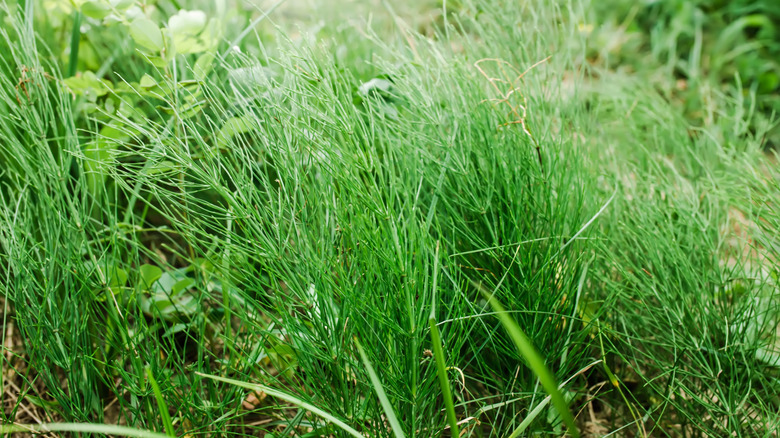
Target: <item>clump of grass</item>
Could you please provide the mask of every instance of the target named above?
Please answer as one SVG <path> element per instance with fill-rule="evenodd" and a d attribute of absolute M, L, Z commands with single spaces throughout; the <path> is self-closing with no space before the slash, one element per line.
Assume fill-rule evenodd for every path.
<path fill-rule="evenodd" d="M 0 95 L 3 173 L 0 206 L 4 296 L 13 303 L 35 378 L 45 382 L 45 401 L 65 421 L 102 422 L 109 416 L 131 427 L 179 435 L 201 433 L 433 436 L 454 433 L 497 436 L 537 432 L 562 433 L 567 401 L 585 430 L 612 419 L 612 430 L 629 427 L 646 436 L 665 428 L 684 434 L 750 434 L 770 431 L 777 386 L 763 352 L 775 315 L 769 278 L 752 276 L 750 255 L 740 254 L 725 264 L 729 210 L 739 209 L 755 224 L 765 217 L 764 209 L 740 196 L 764 188 L 756 199 L 774 206 L 766 180 L 745 170 L 762 161 L 757 140 L 742 148 L 727 147 L 728 126 L 739 126 L 749 114 L 734 112 L 733 125 L 711 126 L 692 139 L 685 124 L 653 90 L 616 87 L 627 78 L 607 73 L 609 93 L 594 83 L 586 94 L 575 87 L 584 71 L 577 25 L 584 12 L 539 2 L 525 8 L 488 1 L 452 3 L 423 38 L 386 4 L 382 23 L 394 29 L 381 37 L 372 27 L 325 29 L 329 39 L 321 45 L 283 38 L 267 46 L 247 35 L 238 50 L 224 51 L 205 80 L 197 80 L 193 65 L 183 58 L 162 76 L 149 64 L 119 60 L 104 72 L 119 85 L 106 94 L 129 111 L 93 111 L 82 96 L 73 98 L 35 35 L 31 10 L 9 12 L 14 27 L 4 31 Z M 489 301 L 498 300 L 543 358 L 533 364 L 554 374 L 541 379 L 495 317 Z M 137 82 L 147 71 L 175 92 L 152 95 Z M 203 101 L 201 111 L 184 111 L 183 102 Z M 197 88 L 173 83 L 192 78 Z M 764 232 L 761 247 L 773 248 Z"/>
<path fill-rule="evenodd" d="M 382 431 L 381 412 L 352 345 L 351 338 L 359 335 L 370 363 L 382 371 L 387 393 L 407 433 L 436 434 L 444 425 L 436 395 L 440 390 L 435 367 L 424 352 L 431 349 L 427 324 L 432 298 L 436 293 L 446 363 L 460 377 L 456 392 L 458 416 L 465 419 L 495 395 L 515 392 L 533 398 L 536 376 L 526 368 L 507 335 L 492 321 L 485 321 L 489 307 L 472 284 L 481 282 L 496 290 L 558 367 L 561 377 L 582 367 L 581 329 L 574 330 L 571 340 L 560 336 L 573 310 L 564 295 L 573 296 L 581 260 L 574 250 L 583 243 L 564 245 L 588 219 L 563 187 L 578 186 L 577 173 L 549 171 L 565 164 L 549 148 L 567 148 L 567 144 L 544 143 L 542 168 L 533 137 L 510 123 L 517 112 L 509 111 L 473 64 L 436 52 L 437 44 L 420 40 L 415 51 L 431 60 L 426 67 L 412 64 L 396 67 L 397 61 L 378 61 L 386 79 L 363 83 L 311 52 L 299 57 L 294 51 L 268 62 L 276 80 L 266 75 L 251 83 L 235 83 L 236 95 L 213 89 L 225 106 L 215 112 L 235 114 L 251 124 L 219 154 L 208 153 L 210 145 L 200 125 L 187 121 L 182 129 L 190 134 L 190 148 L 205 151 L 196 166 L 187 166 L 184 189 L 206 188 L 205 194 L 190 197 L 161 187 L 157 181 L 143 181 L 171 217 L 181 208 L 191 208 L 191 219 L 177 224 L 183 235 L 197 239 L 208 235 L 219 252 L 208 254 L 215 266 L 229 254 L 231 283 L 248 296 L 240 301 L 249 307 L 258 296 L 278 333 L 265 348 L 286 348 L 300 371 L 291 375 L 256 375 L 282 385 L 303 385 L 312 401 L 340 418 L 357 418 Z M 506 404 L 504 415 L 480 420 L 500 430 L 511 427 L 525 402 Z M 242 320 L 248 333 L 263 333 L 271 328 L 265 320 Z M 190 160 L 183 148 L 163 151 L 167 159 L 184 164 Z M 257 61 L 244 58 L 233 68 L 250 69 Z M 149 160 L 163 159 L 152 147 L 144 153 Z M 438 281 L 431 279 L 437 259 L 442 269 Z M 390 59 L 413 55 L 385 49 Z M 570 352 L 567 363 L 556 360 L 566 348 Z"/>
<path fill-rule="evenodd" d="M 642 435 L 652 435 L 665 428 L 683 434 L 754 436 L 776 429 L 772 419 L 775 408 L 764 402 L 775 397 L 779 388 L 773 380 L 773 365 L 756 355 L 764 341 L 760 339 L 772 334 L 778 308 L 772 297 L 776 282 L 765 273 L 776 268 L 762 244 L 750 249 L 760 234 L 756 224 L 767 217 L 762 206 L 753 201 L 761 178 L 755 170 L 762 163 L 761 136 L 740 138 L 737 152 L 730 141 L 719 141 L 723 124 L 741 125 L 741 120 L 724 118 L 692 138 L 683 130 L 678 113 L 666 114 L 634 97 L 652 96 L 652 92 L 639 88 L 638 92 L 623 88 L 600 104 L 601 111 L 631 113 L 632 124 L 612 127 L 615 142 L 631 141 L 635 150 L 631 151 L 603 144 L 605 157 L 618 155 L 622 168 L 612 168 L 622 182 L 623 194 L 609 214 L 615 219 L 601 222 L 610 233 L 600 252 L 595 285 L 616 302 L 601 328 L 613 354 L 609 365 L 619 372 L 621 388 L 633 397 L 623 414 L 615 413 L 615 418 L 620 418 L 633 408 L 632 426 Z"/>

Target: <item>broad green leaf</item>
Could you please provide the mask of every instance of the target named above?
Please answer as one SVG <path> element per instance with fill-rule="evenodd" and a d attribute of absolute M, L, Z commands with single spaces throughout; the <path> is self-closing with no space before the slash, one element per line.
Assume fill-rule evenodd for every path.
<path fill-rule="evenodd" d="M 172 173 L 177 172 L 178 168 L 177 164 L 171 161 L 167 160 L 162 161 L 154 164 L 143 172 L 147 175 L 160 175 Z"/>
<path fill-rule="evenodd" d="M 140 88 L 139 92 L 144 96 L 151 97 L 157 99 L 165 99 L 171 95 L 172 89 L 167 82 L 162 81 L 157 83 L 157 85 L 147 88 Z"/>
<path fill-rule="evenodd" d="M 154 53 L 160 52 L 164 47 L 163 36 L 158 26 L 150 20 L 144 17 L 138 17 L 130 23 L 130 34 L 134 41 L 140 46 Z"/>
<path fill-rule="evenodd" d="M 94 41 L 87 39 L 81 39 L 79 43 L 78 56 L 78 68 L 82 71 L 98 71 L 104 60 L 94 47 Z"/>
<path fill-rule="evenodd" d="M 168 59 L 158 56 L 151 56 L 146 59 L 154 66 L 160 68 L 164 68 L 168 65 L 169 61 Z"/>
<path fill-rule="evenodd" d="M 183 292 L 189 290 L 187 289 L 193 288 L 196 284 L 195 280 L 191 278 L 185 278 L 180 280 L 173 285 L 170 292 L 173 295 L 178 295 Z"/>
<path fill-rule="evenodd" d="M 255 121 L 251 118 L 242 116 L 243 117 L 234 117 L 226 120 L 222 127 L 220 131 L 224 136 L 232 136 L 245 133 L 254 130 L 256 127 Z"/>
<path fill-rule="evenodd" d="M 94 0 L 84 3 L 81 7 L 81 12 L 86 16 L 95 19 L 102 19 L 109 15 L 112 11 L 110 6 L 104 1 L 100 0 Z"/>
<path fill-rule="evenodd" d="M 208 49 L 215 49 L 216 46 L 221 40 L 222 35 L 220 22 L 216 19 L 212 18 L 209 21 L 205 29 L 200 33 L 199 37 L 202 43 L 208 47 Z"/>
<path fill-rule="evenodd" d="M 109 0 L 110 5 L 114 8 L 120 10 L 122 10 L 127 9 L 134 5 L 135 1 L 136 0 Z"/>
<path fill-rule="evenodd" d="M 151 301 L 158 310 L 163 319 L 170 320 L 174 320 L 178 317 L 189 317 L 196 313 L 199 309 L 198 302 L 193 296 L 186 294 L 174 298 L 162 297 L 158 295 L 151 298 Z"/>
<path fill-rule="evenodd" d="M 197 101 L 189 102 L 179 108 L 179 117 L 184 120 L 188 119 L 200 113 L 205 106 L 207 102 L 206 100 Z"/>
<path fill-rule="evenodd" d="M 777 89 L 780 84 L 780 75 L 775 71 L 769 71 L 764 73 L 759 76 L 759 92 L 764 93 L 770 93 Z"/>
<path fill-rule="evenodd" d="M 111 164 L 111 152 L 114 147 L 113 143 L 102 139 L 99 139 L 85 144 L 83 151 L 85 159 L 84 166 L 85 173 L 96 173 L 105 176 L 107 167 Z"/>
<path fill-rule="evenodd" d="M 142 310 L 148 315 L 161 318 L 167 321 L 178 321 L 182 318 L 189 318 L 201 310 L 197 299 L 186 291 L 196 285 L 195 280 L 186 276 L 186 268 L 162 273 L 151 286 L 151 295 L 140 295 Z M 151 279 L 155 277 L 157 272 L 150 268 Z"/>
<path fill-rule="evenodd" d="M 116 113 L 117 106 L 119 102 L 113 97 L 109 96 L 104 102 L 104 108 L 107 114 L 112 115 Z"/>
<path fill-rule="evenodd" d="M 97 196 L 104 187 L 106 178 L 109 174 L 109 170 L 114 164 L 114 158 L 113 153 L 123 140 L 128 138 L 127 134 L 113 125 L 106 125 L 101 130 L 97 138 L 85 145 L 83 150 L 84 156 L 83 168 L 90 193 Z"/>
<path fill-rule="evenodd" d="M 78 95 L 83 95 L 102 96 L 108 93 L 111 89 L 110 83 L 107 82 L 96 77 L 93 71 L 87 71 L 82 74 L 68 78 L 63 81 L 68 88 L 74 93 Z"/>
<path fill-rule="evenodd" d="M 150 296 L 141 295 L 140 298 L 142 311 L 148 315 L 154 317 L 158 317 L 164 320 L 179 322 L 182 318 L 188 319 L 200 311 L 200 307 L 198 301 L 191 294 L 181 294 L 177 296 L 172 296 L 165 293 L 155 293 Z"/>
<path fill-rule="evenodd" d="M 212 69 L 213 62 L 215 58 L 214 53 L 210 52 L 205 53 L 198 57 L 193 67 L 193 73 L 196 80 L 200 81 L 204 81 Z"/>
<path fill-rule="evenodd" d="M 172 272 L 164 272 L 160 277 L 153 285 L 153 292 L 160 294 L 171 294 L 174 286 L 177 282 L 187 277 L 174 271 Z"/>
<path fill-rule="evenodd" d="M 179 42 L 174 42 L 177 53 L 184 54 L 189 54 L 202 52 L 207 50 L 211 47 L 205 43 L 199 38 L 195 37 L 191 37 L 178 41 Z"/>
<path fill-rule="evenodd" d="M 193 99 L 198 97 L 202 95 L 201 85 L 198 81 L 194 80 L 183 80 L 176 83 L 177 88 L 186 91 L 189 95 L 186 97 L 189 99 Z"/>
<path fill-rule="evenodd" d="M 194 258 L 192 262 L 192 266 L 195 266 L 201 270 L 205 273 L 215 273 L 214 265 L 211 261 L 205 258 Z"/>
<path fill-rule="evenodd" d="M 296 353 L 292 346 L 285 344 L 279 344 L 268 350 L 267 351 L 267 356 L 269 360 L 277 370 L 284 372 L 287 377 L 291 378 L 294 376 L 294 372 L 298 362 Z"/>
<path fill-rule="evenodd" d="M 106 140 L 113 140 L 124 141 L 129 137 L 128 133 L 114 124 L 110 124 L 103 127 L 100 131 L 100 137 Z"/>
<path fill-rule="evenodd" d="M 121 293 L 127 282 L 128 276 L 127 272 L 121 268 L 114 268 L 111 278 L 108 285 L 111 291 L 115 296 Z"/>
<path fill-rule="evenodd" d="M 201 52 L 209 49 L 208 45 L 199 38 L 199 34 L 205 29 L 207 21 L 206 15 L 203 11 L 197 10 L 181 10 L 169 19 L 168 26 L 176 53 L 180 53 L 184 54 Z"/>
<path fill-rule="evenodd" d="M 217 135 L 217 146 L 222 149 L 226 148 L 233 137 L 237 135 L 246 133 L 256 129 L 256 122 L 251 118 L 242 116 L 240 117 L 234 117 L 227 120 L 225 122 Z"/>
<path fill-rule="evenodd" d="M 755 353 L 756 358 L 769 366 L 773 367 L 780 368 L 780 348 L 770 346 L 769 348 L 758 348 Z"/>
<path fill-rule="evenodd" d="M 139 273 L 142 287 L 147 290 L 162 276 L 162 271 L 159 267 L 152 265 L 148 264 L 144 264 L 139 267 Z"/>
<path fill-rule="evenodd" d="M 144 74 L 140 80 L 139 82 L 139 86 L 143 88 L 149 88 L 154 87 L 158 85 L 157 81 L 148 74 Z"/>
<path fill-rule="evenodd" d="M 56 400 L 52 401 L 46 400 L 42 398 L 34 396 L 28 394 L 23 398 L 32 404 L 37 407 L 51 410 L 55 410 L 59 411 L 61 405 Z"/>

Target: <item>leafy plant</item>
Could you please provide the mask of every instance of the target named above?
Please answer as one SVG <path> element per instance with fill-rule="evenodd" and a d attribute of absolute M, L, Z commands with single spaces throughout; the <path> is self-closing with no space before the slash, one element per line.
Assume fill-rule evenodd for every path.
<path fill-rule="evenodd" d="M 724 109 L 705 109 L 715 100 L 711 94 L 717 90 L 732 90 L 741 97 L 743 110 L 756 113 L 748 127 L 754 132 L 766 133 L 765 143 L 771 147 L 778 144 L 778 131 L 772 120 L 780 107 L 780 79 L 777 60 L 780 55 L 780 14 L 773 1 L 692 1 L 670 0 L 651 2 L 642 5 L 618 0 L 593 4 L 604 22 L 623 23 L 612 41 L 626 39 L 626 43 L 603 43 L 617 53 L 621 63 L 629 65 L 646 62 L 642 53 L 649 53 L 652 60 L 662 66 L 665 76 L 653 78 L 668 95 L 686 108 L 686 115 L 698 125 L 711 124 Z M 601 37 L 610 38 L 606 31 Z"/>

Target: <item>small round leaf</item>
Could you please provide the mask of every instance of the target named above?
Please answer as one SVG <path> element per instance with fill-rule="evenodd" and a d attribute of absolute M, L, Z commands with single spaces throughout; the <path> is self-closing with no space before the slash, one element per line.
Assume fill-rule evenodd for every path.
<path fill-rule="evenodd" d="M 164 48 L 163 37 L 159 27 L 152 21 L 144 17 L 138 17 L 130 23 L 130 34 L 134 41 L 140 46 L 152 52 L 158 52 Z"/>

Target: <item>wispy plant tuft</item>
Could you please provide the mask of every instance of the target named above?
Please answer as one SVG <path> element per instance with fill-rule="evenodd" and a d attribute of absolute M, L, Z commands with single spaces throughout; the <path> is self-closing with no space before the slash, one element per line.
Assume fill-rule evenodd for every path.
<path fill-rule="evenodd" d="M 693 126 L 667 94 L 593 50 L 601 31 L 588 4 L 570 2 L 470 0 L 391 5 L 362 14 L 360 3 L 346 20 L 343 5 L 324 2 L 306 18 L 282 2 L 262 11 L 234 1 L 85 2 L 4 2 L 0 8 L 0 265 L 0 287 L 8 325 L 4 363 L 18 371 L 3 374 L 4 392 L 27 395 L 5 402 L 4 422 L 72 424 L 70 432 L 120 433 L 154 430 L 185 436 L 216 434 L 292 436 L 495 436 L 570 433 L 709 436 L 768 436 L 777 431 L 777 274 L 778 179 L 771 160 L 762 151 L 764 132 L 754 124 L 746 95 L 716 91 L 701 94 L 702 124 Z M 93 428 L 100 423 L 123 424 L 130 429 Z"/>

